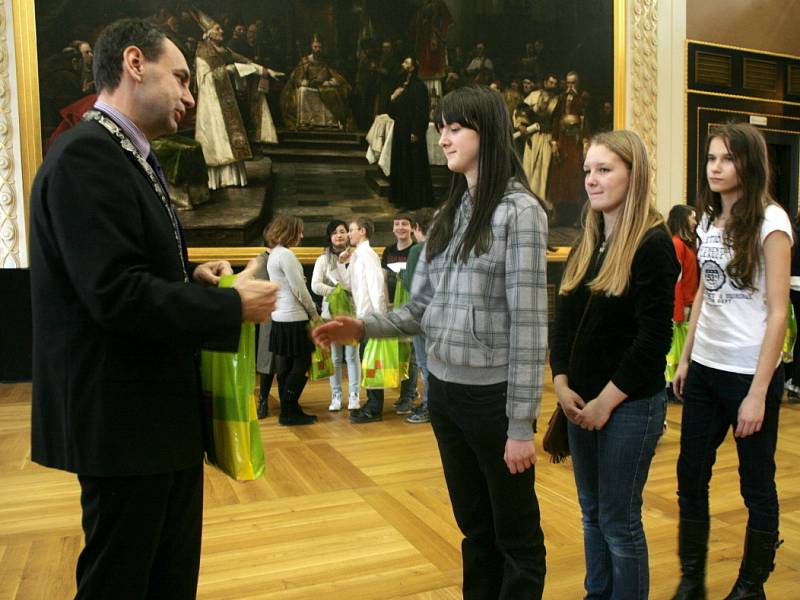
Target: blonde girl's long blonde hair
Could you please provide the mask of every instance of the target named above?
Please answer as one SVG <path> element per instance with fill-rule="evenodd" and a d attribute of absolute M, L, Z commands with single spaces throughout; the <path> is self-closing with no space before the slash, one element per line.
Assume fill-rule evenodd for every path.
<path fill-rule="evenodd" d="M 618 156 L 629 169 L 629 185 L 619 220 L 606 246 L 606 257 L 596 277 L 587 284 L 591 292 L 614 296 L 621 296 L 628 288 L 634 254 L 648 231 L 657 226 L 665 227 L 663 217 L 649 199 L 650 174 L 648 156 L 641 138 L 634 132 L 627 130 L 617 130 L 599 134 L 591 140 L 591 145 L 602 145 Z M 579 287 L 589 268 L 596 247 L 601 236 L 602 213 L 587 207 L 584 222 L 584 232 L 567 263 L 560 287 L 559 293 L 563 295 L 570 293 Z"/>

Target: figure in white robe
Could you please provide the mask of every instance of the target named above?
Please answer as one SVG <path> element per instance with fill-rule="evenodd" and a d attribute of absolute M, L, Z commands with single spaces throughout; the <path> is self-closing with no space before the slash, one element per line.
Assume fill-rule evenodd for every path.
<path fill-rule="evenodd" d="M 550 142 L 552 135 L 552 116 L 557 104 L 558 96 L 554 93 L 557 80 L 553 77 L 548 77 L 544 83 L 544 88 L 532 92 L 525 98 L 524 103 L 530 107 L 528 123 L 515 123 L 525 139 L 523 159 L 523 167 L 528 179 L 531 190 L 541 199 L 546 200 L 547 185 L 552 153 Z"/>
<path fill-rule="evenodd" d="M 208 187 L 213 190 L 222 187 L 247 185 L 245 162 L 253 157 L 250 143 L 277 143 L 277 134 L 266 99 L 268 88 L 268 76 L 276 77 L 282 74 L 256 64 L 222 45 L 223 30 L 217 23 L 213 23 L 198 46 L 196 58 L 196 76 L 198 91 L 195 139 L 200 143 L 208 170 Z"/>

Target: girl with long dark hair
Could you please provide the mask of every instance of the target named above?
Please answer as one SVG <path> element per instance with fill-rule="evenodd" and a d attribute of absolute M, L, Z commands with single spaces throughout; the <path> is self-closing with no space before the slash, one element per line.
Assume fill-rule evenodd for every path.
<path fill-rule="evenodd" d="M 462 544 L 464 598 L 542 598 L 545 572 L 545 550 L 534 483 L 535 447 L 533 441 L 533 422 L 539 411 L 546 346 L 547 309 L 546 294 L 546 214 L 537 198 L 530 192 L 522 166 L 513 148 L 511 119 L 500 94 L 485 87 L 464 87 L 444 96 L 436 121 L 449 169 L 454 173 L 450 193 L 436 217 L 414 273 L 411 302 L 389 314 L 369 316 L 362 321 L 341 317 L 314 330 L 318 344 L 363 337 L 404 337 L 424 333 L 429 373 L 429 408 L 456 520 L 464 536 Z"/>
<path fill-rule="evenodd" d="M 730 124 L 710 130 L 705 147 L 705 172 L 699 181 L 698 259 L 701 275 L 685 346 L 673 383 L 674 393 L 684 401 L 678 470 L 678 491 L 680 514 L 679 547 L 682 577 L 675 599 L 684 600 L 706 597 L 705 574 L 710 521 L 708 493 L 716 451 L 732 428 L 739 458 L 740 489 L 749 512 L 743 557 L 735 585 L 725 600 L 764 599 L 763 585 L 772 569 L 777 546 L 779 510 L 775 479 L 775 458 L 779 408 L 783 391 L 783 370 L 780 366 L 788 306 L 792 228 L 790 219 L 768 192 L 770 176 L 766 142 L 759 130 L 748 124 Z"/>

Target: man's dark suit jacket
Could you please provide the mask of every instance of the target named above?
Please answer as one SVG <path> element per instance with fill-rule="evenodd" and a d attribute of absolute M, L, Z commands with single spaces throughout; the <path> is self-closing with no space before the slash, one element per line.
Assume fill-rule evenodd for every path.
<path fill-rule="evenodd" d="M 206 288 L 183 281 L 181 258 L 169 216 L 142 168 L 99 123 L 84 121 L 58 139 L 47 155 L 32 187 L 30 255 L 34 343 L 33 354 L 32 457 L 37 463 L 90 476 L 120 476 L 162 473 L 195 466 L 203 459 L 204 429 L 197 357 L 200 347 L 235 351 L 241 328 L 241 302 L 235 290 Z"/>

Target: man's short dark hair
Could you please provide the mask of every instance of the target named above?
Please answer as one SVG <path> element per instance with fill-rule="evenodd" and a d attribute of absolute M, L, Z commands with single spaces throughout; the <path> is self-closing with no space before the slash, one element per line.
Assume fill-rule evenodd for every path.
<path fill-rule="evenodd" d="M 399 212 L 393 216 L 393 221 L 401 220 L 405 220 L 409 222 L 409 224 L 414 224 L 414 218 L 412 214 L 408 212 Z"/>
<path fill-rule="evenodd" d="M 436 210 L 429 207 L 419 209 L 415 212 L 413 224 L 419 227 L 423 234 L 427 234 L 428 229 L 433 220 Z"/>
<path fill-rule="evenodd" d="M 104 90 L 113 91 L 119 86 L 122 74 L 122 57 L 124 49 L 131 46 L 139 47 L 147 61 L 154 61 L 159 59 L 164 49 L 165 34 L 158 26 L 142 19 L 127 18 L 113 22 L 101 31 L 95 45 L 94 52 L 93 73 L 96 90 L 99 92 Z"/>

